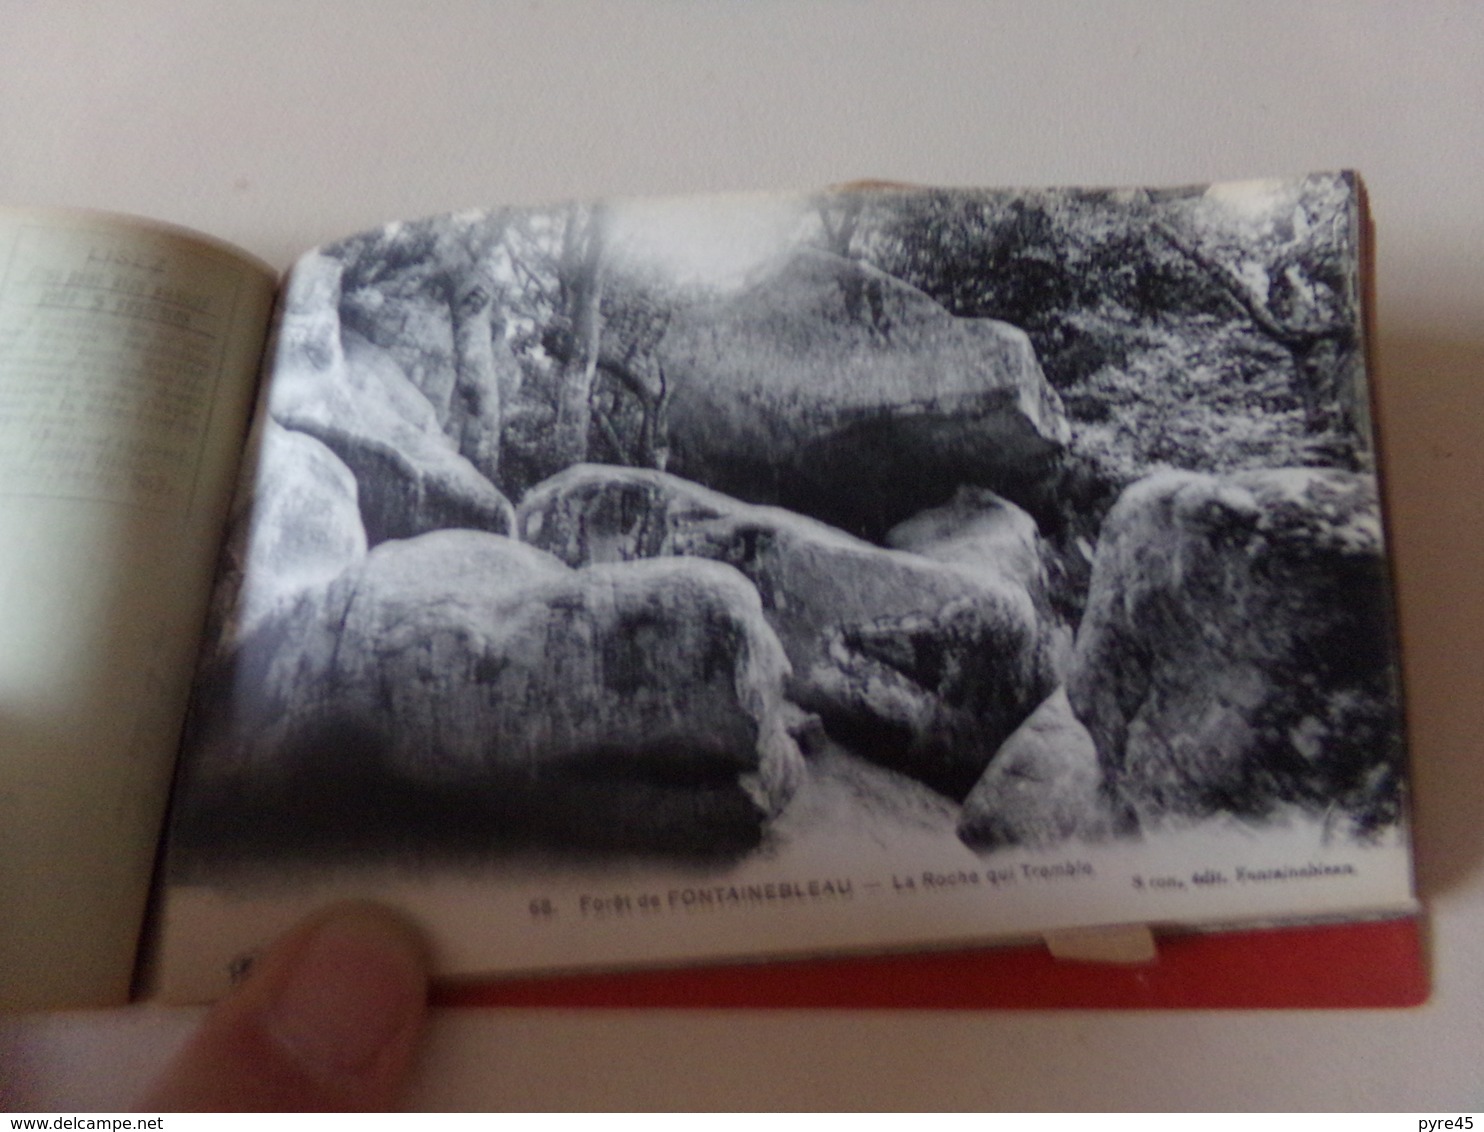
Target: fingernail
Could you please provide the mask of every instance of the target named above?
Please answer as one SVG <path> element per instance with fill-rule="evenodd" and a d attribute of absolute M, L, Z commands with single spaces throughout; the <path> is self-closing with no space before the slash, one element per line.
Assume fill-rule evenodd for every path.
<path fill-rule="evenodd" d="M 380 1055 L 405 1037 L 423 1009 L 426 997 L 426 976 L 417 941 L 408 930 L 390 916 L 370 909 L 352 909 L 334 915 L 316 927 L 295 955 L 265 1014 L 265 1026 L 272 1039 L 311 1076 L 324 1080 L 365 1077 L 375 1069 Z"/>

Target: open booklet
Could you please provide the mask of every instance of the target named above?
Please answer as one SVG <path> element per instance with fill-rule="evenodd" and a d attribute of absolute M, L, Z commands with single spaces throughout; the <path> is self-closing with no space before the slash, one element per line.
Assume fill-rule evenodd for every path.
<path fill-rule="evenodd" d="M 1358 179 L 1343 174 L 1172 190 L 991 192 L 870 186 L 808 194 L 618 201 L 474 212 L 388 226 L 307 253 L 283 285 L 247 447 L 241 447 L 272 286 L 259 267 L 161 230 L 35 213 L 0 216 L 0 409 L 6 632 L 26 643 L 0 659 L 6 848 L 5 996 L 16 1002 L 108 999 L 126 989 L 176 745 L 184 724 L 155 917 L 153 987 L 176 1001 L 218 994 L 280 928 L 329 899 L 363 895 L 400 906 L 427 928 L 443 973 L 480 976 L 959 946 L 1114 925 L 1182 927 L 1397 916 L 1414 911 L 1394 619 L 1375 472 L 1364 354 L 1365 206 Z"/>

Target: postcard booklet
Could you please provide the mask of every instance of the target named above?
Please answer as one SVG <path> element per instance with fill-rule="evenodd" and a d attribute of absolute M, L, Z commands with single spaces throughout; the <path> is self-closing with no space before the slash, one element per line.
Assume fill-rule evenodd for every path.
<path fill-rule="evenodd" d="M 615 201 L 481 211 L 388 225 L 308 252 L 283 281 L 226 247 L 121 219 L 40 212 L 0 213 L 0 576 L 4 848 L 3 997 L 24 1006 L 125 997 L 153 868 L 158 876 L 149 964 L 154 994 L 186 1001 L 218 995 L 273 935 L 327 900 L 366 896 L 400 907 L 427 929 L 444 974 L 487 977 L 970 946 L 1120 924 L 1167 929 L 1398 917 L 1414 912 L 1395 624 L 1376 474 L 1365 357 L 1365 205 L 1357 177 L 1331 175 L 1164 190 L 948 191 L 871 185 L 804 194 Z"/>

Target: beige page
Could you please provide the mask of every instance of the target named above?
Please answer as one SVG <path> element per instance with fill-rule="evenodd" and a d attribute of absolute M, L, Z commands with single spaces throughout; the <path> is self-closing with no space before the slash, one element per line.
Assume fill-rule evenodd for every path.
<path fill-rule="evenodd" d="M 192 666 L 277 280 L 267 267 L 224 245 L 161 225 L 98 214 L 0 209 L 0 1008 L 118 1003 L 127 997 Z"/>

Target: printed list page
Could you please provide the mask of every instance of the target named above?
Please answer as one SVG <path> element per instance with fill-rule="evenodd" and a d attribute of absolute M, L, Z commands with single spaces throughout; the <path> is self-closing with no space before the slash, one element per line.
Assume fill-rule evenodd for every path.
<path fill-rule="evenodd" d="M 224 245 L 159 225 L 93 214 L 0 210 L 0 1008 L 112 1004 L 126 1000 L 195 652 L 248 417 L 276 279 L 266 267 Z"/>

